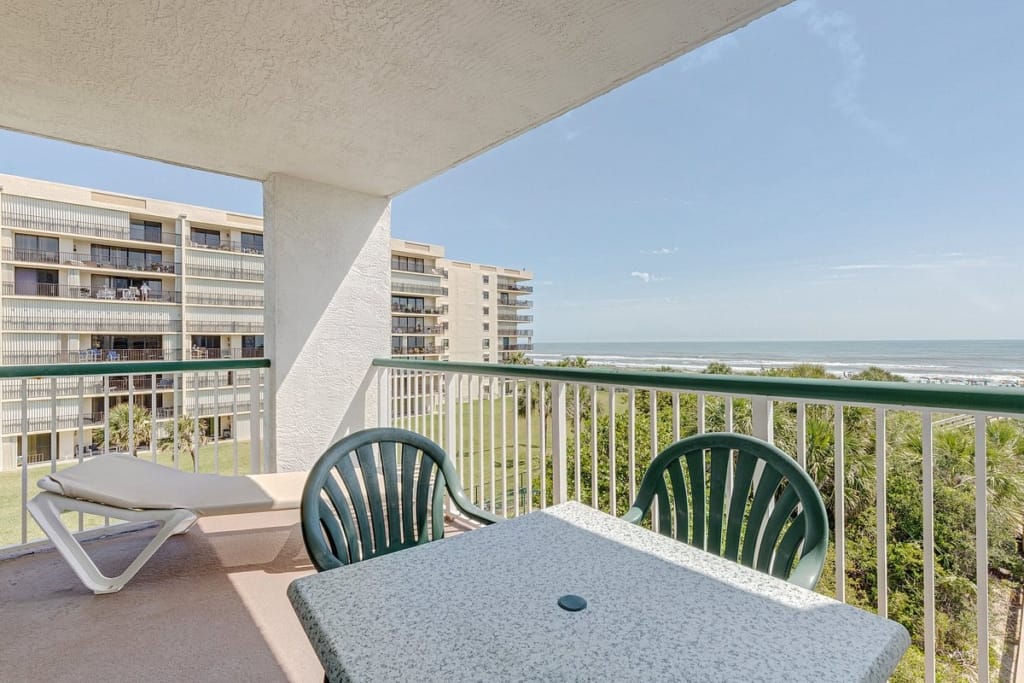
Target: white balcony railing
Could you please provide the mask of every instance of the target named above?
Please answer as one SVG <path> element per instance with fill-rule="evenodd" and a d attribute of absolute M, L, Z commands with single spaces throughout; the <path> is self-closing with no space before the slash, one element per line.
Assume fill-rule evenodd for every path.
<path fill-rule="evenodd" d="M 916 657 L 923 658 L 923 671 L 911 670 L 929 680 L 987 679 L 1001 640 L 989 604 L 990 580 L 990 523 L 1020 527 L 1024 511 L 1003 477 L 1024 459 L 1024 422 L 1024 390 L 897 383 L 641 372 L 381 359 L 377 361 L 382 423 L 412 429 L 438 441 L 455 460 L 467 493 L 480 507 L 510 517 L 572 498 L 620 516 L 627 510 L 650 458 L 670 443 L 692 433 L 735 430 L 772 441 L 794 456 L 818 484 L 830 513 L 833 543 L 826 573 L 818 589 L 835 597 L 901 620 L 914 636 Z M 974 610 L 973 638 L 958 634 L 952 619 Z M 958 562 L 951 548 L 959 543 L 969 559 Z"/>
<path fill-rule="evenodd" d="M 84 458 L 108 452 L 128 452 L 180 470 L 236 475 L 270 471 L 265 444 L 266 424 L 265 387 L 268 359 L 251 359 L 129 363 L 125 362 L 66 365 L 0 366 L 0 518 L 9 521 L 0 526 L 0 548 L 32 544 L 44 538 L 24 506 L 37 492 L 34 482 L 48 472 L 71 465 Z M 107 519 L 79 515 L 78 531 L 109 524 Z M 136 405 L 135 410 L 120 408 L 121 404 Z"/>

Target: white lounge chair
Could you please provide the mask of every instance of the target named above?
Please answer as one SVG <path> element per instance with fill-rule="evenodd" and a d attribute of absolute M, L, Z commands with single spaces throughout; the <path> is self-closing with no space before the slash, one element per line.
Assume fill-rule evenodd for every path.
<path fill-rule="evenodd" d="M 102 455 L 42 478 L 37 483 L 44 490 L 27 504 L 30 513 L 85 585 L 97 594 L 118 592 L 139 570 L 170 536 L 187 531 L 199 517 L 299 508 L 306 472 L 295 472 L 240 476 L 188 473 L 125 455 Z M 115 577 L 107 577 L 100 571 L 79 542 L 61 522 L 60 515 L 64 510 L 100 515 L 133 522 L 156 521 L 161 525 L 151 541 L 121 574 Z"/>

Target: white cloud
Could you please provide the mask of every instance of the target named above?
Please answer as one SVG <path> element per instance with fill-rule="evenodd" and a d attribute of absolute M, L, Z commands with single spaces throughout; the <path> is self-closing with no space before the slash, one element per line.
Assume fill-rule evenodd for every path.
<path fill-rule="evenodd" d="M 662 282 L 668 279 L 667 277 L 660 277 L 644 271 L 634 271 L 630 273 L 630 277 L 636 278 L 646 283 Z"/>
<path fill-rule="evenodd" d="M 932 270 L 970 268 L 986 268 L 995 265 L 991 259 L 968 257 L 960 253 L 956 253 L 906 262 L 887 262 L 853 263 L 831 266 L 829 270 L 840 271 L 895 270 Z"/>
<path fill-rule="evenodd" d="M 679 247 L 663 247 L 648 251 L 645 250 L 640 253 L 658 255 L 667 255 L 679 252 Z"/>
<path fill-rule="evenodd" d="M 823 12 L 818 8 L 817 3 L 812 0 L 805 3 L 793 5 L 793 11 L 803 17 L 810 33 L 821 40 L 838 55 L 842 69 L 842 76 L 832 89 L 833 106 L 845 117 L 858 126 L 878 136 L 888 145 L 895 146 L 901 142 L 900 138 L 889 130 L 884 124 L 868 114 L 860 99 L 860 91 L 865 77 L 867 60 L 857 35 L 856 24 L 850 15 L 843 11 Z"/>

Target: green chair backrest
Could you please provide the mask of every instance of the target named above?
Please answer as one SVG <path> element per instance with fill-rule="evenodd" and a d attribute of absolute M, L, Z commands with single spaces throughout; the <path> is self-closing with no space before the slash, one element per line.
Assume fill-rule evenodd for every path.
<path fill-rule="evenodd" d="M 817 584 L 824 564 L 828 541 L 828 520 L 822 498 L 815 484 L 790 456 L 767 442 L 748 436 L 730 433 L 710 433 L 686 438 L 669 446 L 654 459 L 643 478 L 636 499 L 623 519 L 638 524 L 649 518 L 654 529 L 663 534 L 734 561 L 810 589 Z M 656 518 L 650 517 L 656 501 Z"/>
<path fill-rule="evenodd" d="M 420 434 L 400 429 L 379 428 L 360 431 L 342 439 L 328 448 L 311 469 L 303 491 L 300 510 L 303 538 L 311 560 L 319 572 L 444 537 L 444 494 L 447 489 L 451 502 L 467 516 L 487 525 L 499 519 L 472 505 L 458 484 L 459 479 L 452 463 L 440 446 Z"/>

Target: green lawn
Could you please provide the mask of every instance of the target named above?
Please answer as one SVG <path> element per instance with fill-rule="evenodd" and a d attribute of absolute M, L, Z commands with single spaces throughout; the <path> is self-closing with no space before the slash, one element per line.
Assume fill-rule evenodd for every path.
<path fill-rule="evenodd" d="M 0 472 L 0 547 L 21 543 L 22 470 L 18 469 L 10 472 Z M 215 458 L 215 444 L 207 444 L 201 448 L 198 459 L 200 473 L 234 474 L 233 443 L 229 441 L 217 444 Z M 29 467 L 27 474 L 29 499 L 39 491 L 35 482 L 51 470 L 48 464 Z M 249 443 L 239 441 L 238 446 L 238 473 L 251 473 Z M 43 539 L 43 533 L 28 515 L 28 541 Z M 103 525 L 103 518 L 85 514 L 83 518 L 83 528 L 89 528 Z M 158 453 L 156 462 L 173 467 L 173 459 L 169 450 Z M 72 529 L 77 529 L 77 513 L 69 512 L 63 515 L 66 524 Z M 187 453 L 181 453 L 179 465 L 181 469 L 192 471 L 192 463 Z M 75 462 L 58 463 L 58 470 L 72 466 Z M 139 458 L 150 459 L 150 452 L 140 452 Z"/>

